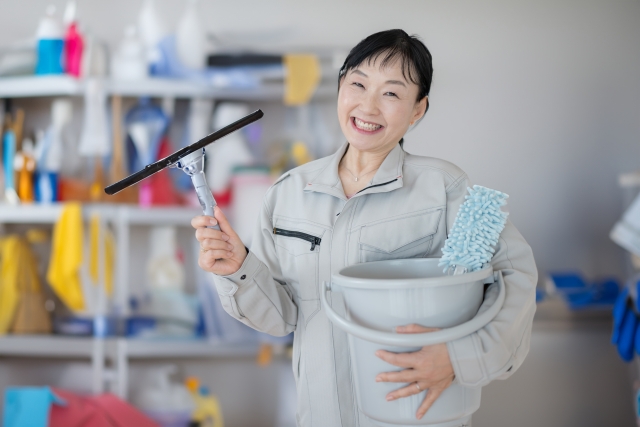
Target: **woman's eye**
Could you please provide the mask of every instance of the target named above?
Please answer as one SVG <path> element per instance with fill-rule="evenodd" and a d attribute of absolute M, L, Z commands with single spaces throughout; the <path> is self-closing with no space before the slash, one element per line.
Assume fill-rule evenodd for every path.
<path fill-rule="evenodd" d="M 361 83 L 355 82 L 354 82 L 351 84 L 357 87 L 364 88 L 364 87 Z"/>
<path fill-rule="evenodd" d="M 385 95 L 392 96 L 397 98 L 397 94 L 392 92 L 386 92 Z"/>

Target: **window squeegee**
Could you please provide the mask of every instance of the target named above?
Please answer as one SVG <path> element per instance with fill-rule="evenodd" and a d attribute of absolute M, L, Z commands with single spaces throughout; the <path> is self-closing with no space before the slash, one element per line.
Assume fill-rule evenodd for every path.
<path fill-rule="evenodd" d="M 261 110 L 257 110 L 252 113 L 236 121 L 190 145 L 181 149 L 162 159 L 148 165 L 143 169 L 105 188 L 105 194 L 113 195 L 168 167 L 180 169 L 190 177 L 195 188 L 198 199 L 203 210 L 204 215 L 213 216 L 216 202 L 207 183 L 204 171 L 205 147 L 210 144 L 262 118 L 264 114 Z M 219 230 L 219 226 L 215 224 L 212 228 Z"/>

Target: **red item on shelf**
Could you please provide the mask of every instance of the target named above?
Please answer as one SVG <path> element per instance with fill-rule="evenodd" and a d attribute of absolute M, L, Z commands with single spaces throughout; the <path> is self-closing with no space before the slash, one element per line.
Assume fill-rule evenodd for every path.
<path fill-rule="evenodd" d="M 229 206 L 232 200 L 232 190 L 230 185 L 224 192 L 222 192 L 214 193 L 213 195 L 215 199 L 217 204 L 222 208 Z"/>
<path fill-rule="evenodd" d="M 180 199 L 175 189 L 171 178 L 169 169 L 164 169 L 148 178 L 149 204 L 152 205 L 173 205 L 180 204 Z M 162 159 L 172 154 L 172 152 L 169 141 L 165 136 L 160 145 L 158 155 L 158 159 Z"/>
<path fill-rule="evenodd" d="M 83 396 L 64 390 L 52 388 L 54 394 L 65 401 L 65 405 L 52 405 L 49 418 L 49 427 L 129 427 L 133 426 L 140 427 L 159 427 L 159 425 L 136 408 L 111 394 L 103 394 L 95 396 Z"/>
<path fill-rule="evenodd" d="M 82 35 L 78 32 L 76 22 L 70 24 L 65 35 L 64 42 L 64 69 L 65 73 L 72 75 L 79 78 L 81 74 L 81 67 L 84 44 Z"/>

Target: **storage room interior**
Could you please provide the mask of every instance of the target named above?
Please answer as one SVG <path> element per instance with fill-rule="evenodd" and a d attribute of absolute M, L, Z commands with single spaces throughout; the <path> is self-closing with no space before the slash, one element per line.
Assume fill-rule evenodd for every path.
<path fill-rule="evenodd" d="M 0 413 L 4 427 L 144 425 L 171 426 L 283 427 L 332 425 L 321 417 L 301 417 L 297 386 L 294 335 L 272 336 L 247 327 L 228 315 L 214 275 L 198 265 L 203 252 L 190 221 L 204 212 L 189 176 L 173 165 L 111 197 L 103 189 L 259 109 L 265 116 L 205 148 L 204 170 L 212 194 L 250 253 L 265 194 L 278 178 L 292 169 L 331 155 L 347 142 L 336 112 L 341 67 L 353 47 L 370 34 L 397 28 L 419 37 L 433 56 L 433 78 L 425 117 L 404 136 L 402 151 L 447 160 L 466 172 L 471 182 L 509 194 L 505 212 L 531 247 L 537 268 L 536 307 L 527 357 L 511 377 L 482 386 L 482 405 L 473 415 L 473 426 L 640 426 L 640 333 L 634 343 L 640 308 L 640 197 L 640 49 L 640 3 L 636 0 L 447 1 L 421 0 L 370 1 L 216 0 L 7 0 L 0 2 L 0 334 Z M 104 418 L 54 424 L 48 417 L 91 407 Z M 342 420 L 342 427 L 410 424 L 376 423 L 362 416 L 354 425 Z"/>

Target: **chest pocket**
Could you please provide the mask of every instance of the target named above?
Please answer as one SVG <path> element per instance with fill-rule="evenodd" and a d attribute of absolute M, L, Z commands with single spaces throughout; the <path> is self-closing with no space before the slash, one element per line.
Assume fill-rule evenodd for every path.
<path fill-rule="evenodd" d="M 276 218 L 273 230 L 275 245 L 282 272 L 287 282 L 291 284 L 298 307 L 307 322 L 320 310 L 319 294 L 319 256 L 322 243 L 322 237 L 325 231 L 323 228 L 308 223 Z"/>
<path fill-rule="evenodd" d="M 360 251 L 360 262 L 367 262 L 394 259 L 401 259 L 423 257 L 428 255 L 432 247 L 434 236 L 438 231 L 442 210 L 429 210 L 431 211 L 411 214 L 407 216 L 379 222 L 370 225 L 366 225 L 361 228 L 359 241 Z"/>

